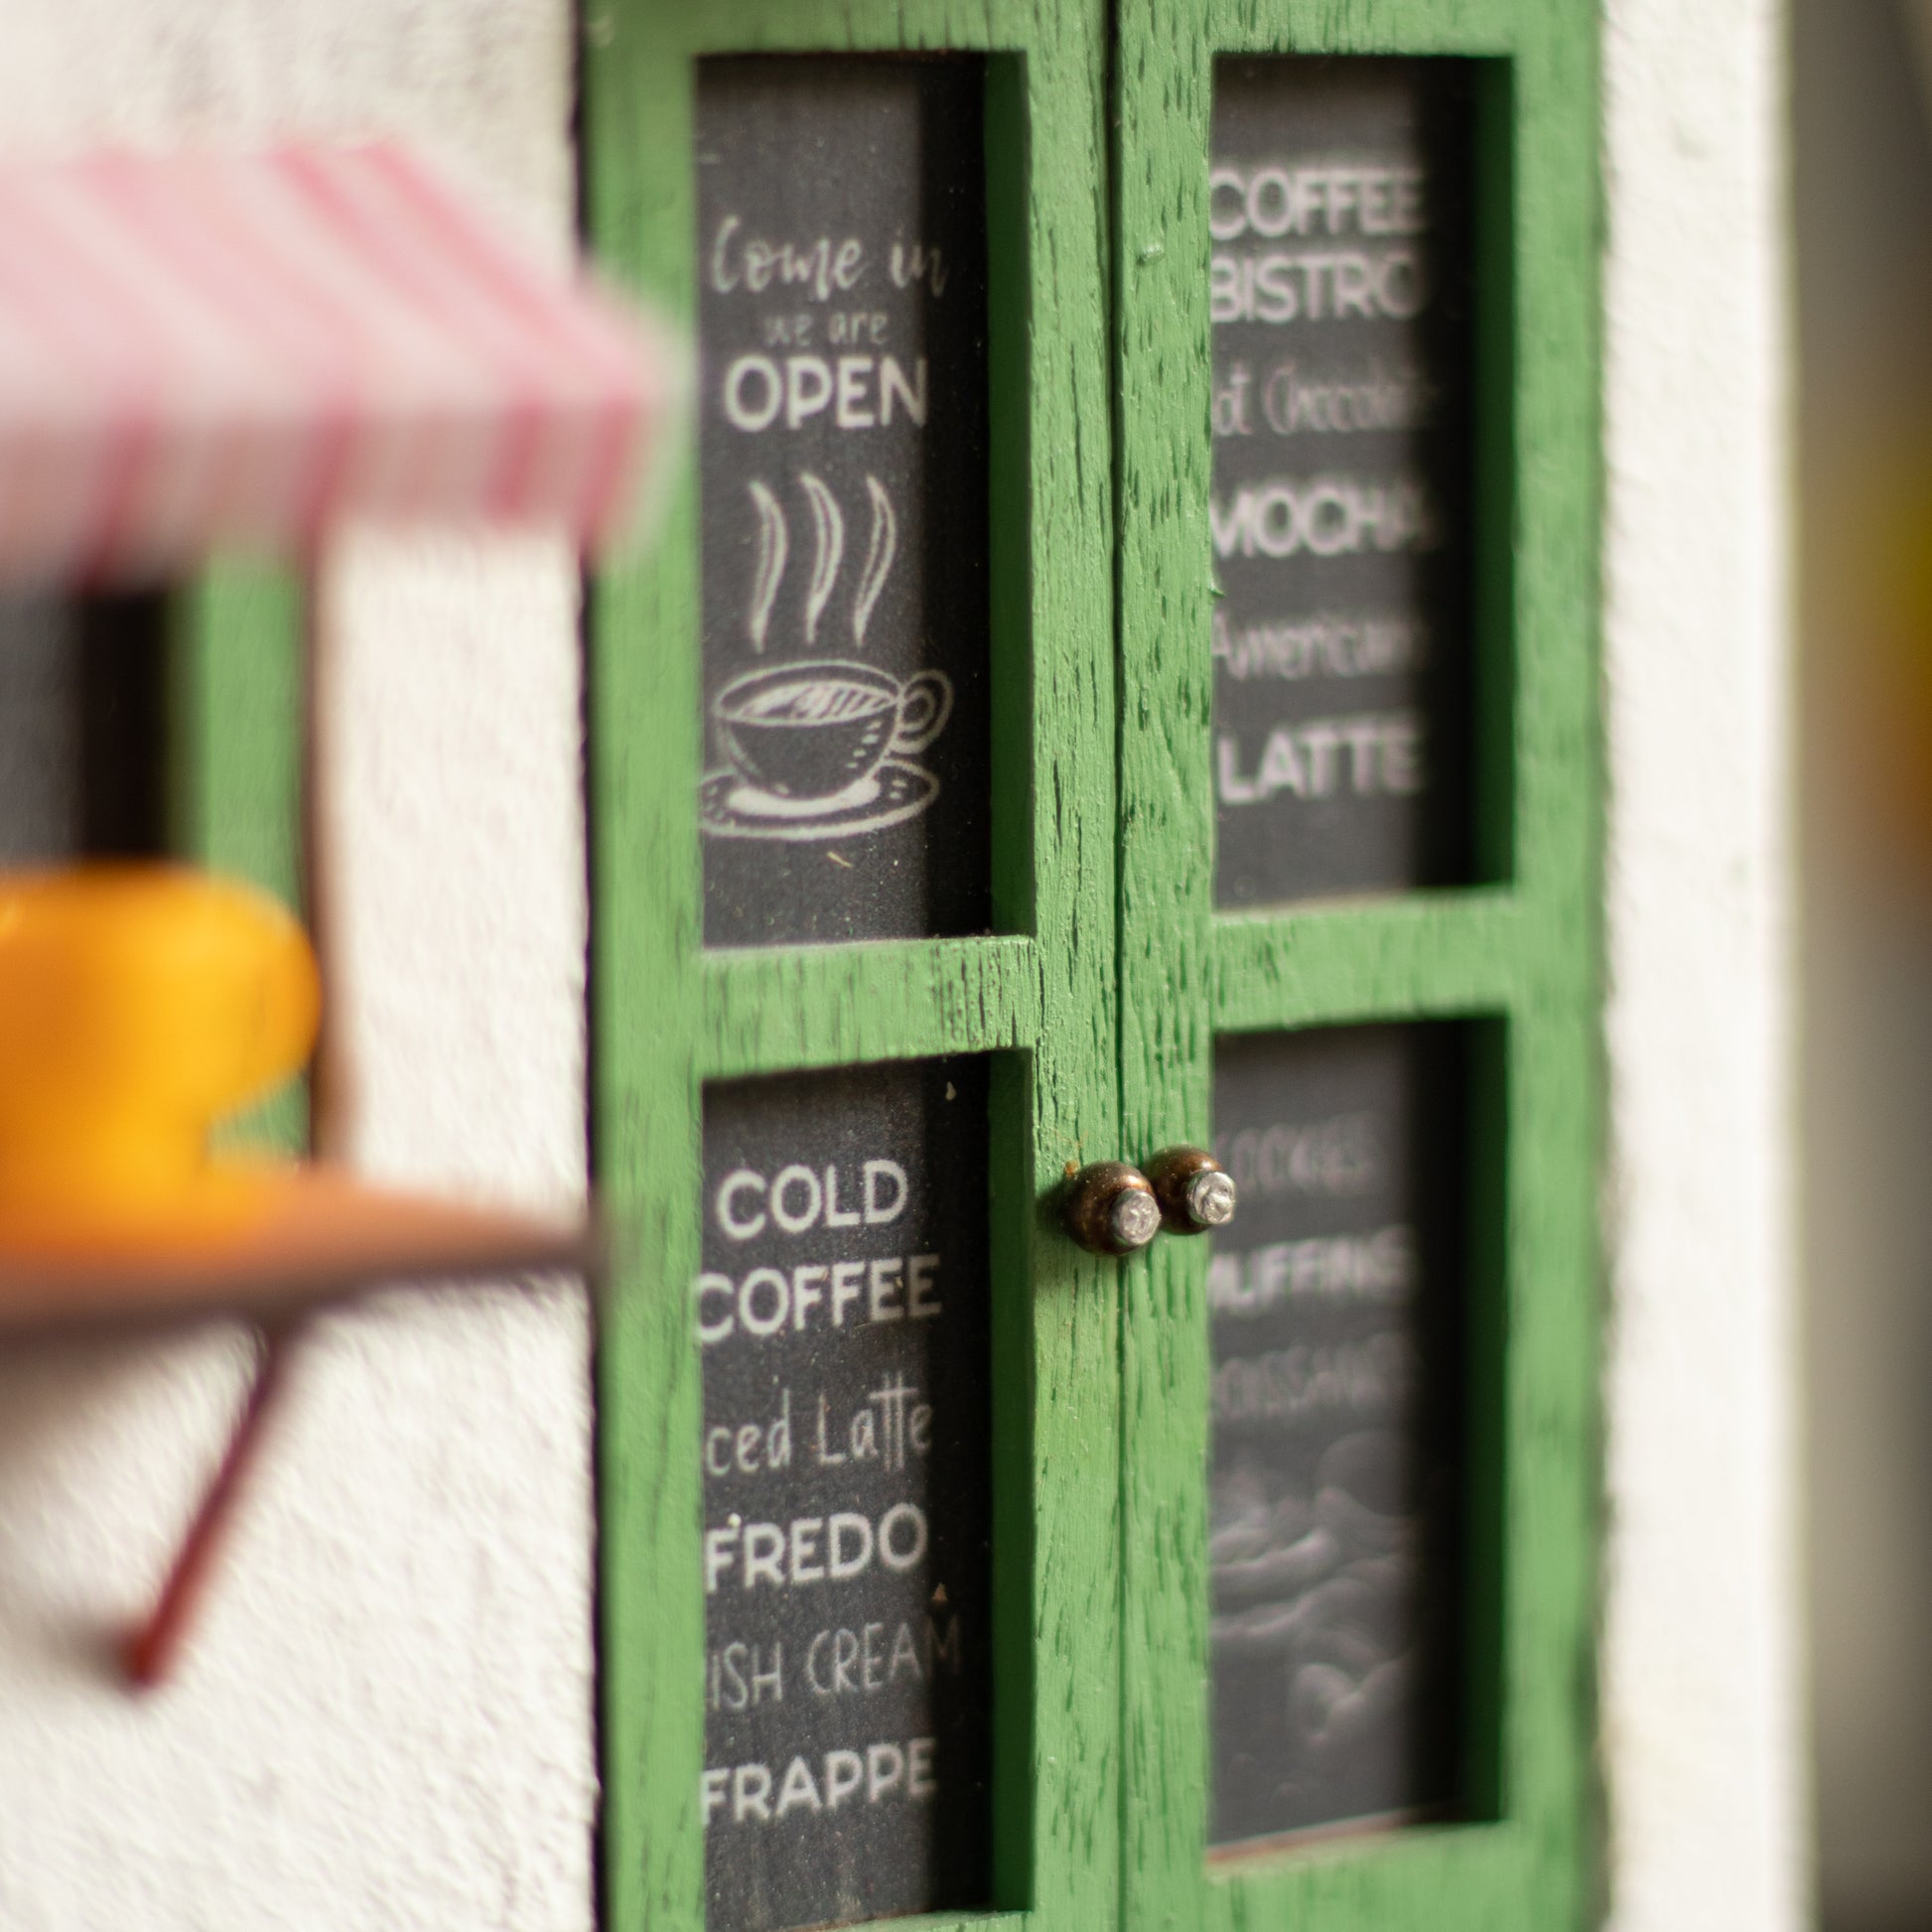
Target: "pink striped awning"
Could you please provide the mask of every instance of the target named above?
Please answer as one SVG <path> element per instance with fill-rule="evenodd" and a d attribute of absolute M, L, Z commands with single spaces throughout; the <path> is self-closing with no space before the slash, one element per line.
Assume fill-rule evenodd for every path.
<path fill-rule="evenodd" d="M 335 150 L 293 149 L 253 157 L 94 155 L 74 162 L 0 167 L 0 583 L 143 581 L 193 568 L 212 547 L 303 549 L 343 516 L 404 524 L 553 525 L 598 548 L 626 530 L 667 415 L 675 360 L 662 334 L 612 296 L 544 265 L 508 240 L 407 150 L 374 145 Z"/>

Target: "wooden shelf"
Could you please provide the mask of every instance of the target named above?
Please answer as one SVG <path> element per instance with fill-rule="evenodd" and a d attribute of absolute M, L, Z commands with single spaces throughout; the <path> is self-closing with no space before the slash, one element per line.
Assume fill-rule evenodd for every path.
<path fill-rule="evenodd" d="M 329 1167 L 311 1167 L 273 1177 L 260 1212 L 240 1228 L 197 1237 L 178 1233 L 146 1245 L 104 1242 L 96 1249 L 75 1242 L 55 1248 L 10 1245 L 0 1232 L 0 1339 L 76 1329 L 175 1325 L 228 1316 L 268 1325 L 389 1286 L 486 1284 L 542 1272 L 599 1276 L 605 1247 L 595 1217 L 551 1218 L 378 1189 Z"/>
<path fill-rule="evenodd" d="M 305 1166 L 243 1177 L 240 1186 L 260 1190 L 245 1218 L 217 1232 L 158 1228 L 138 1243 L 124 1230 L 94 1242 L 70 1235 L 58 1245 L 0 1238 L 0 1341 L 180 1325 L 223 1318 L 238 1318 L 262 1330 L 263 1349 L 246 1401 L 216 1471 L 179 1547 L 153 1609 L 129 1635 L 122 1660 L 130 1683 L 150 1689 L 168 1676 L 195 1616 L 306 1313 L 385 1288 L 422 1285 L 484 1286 L 540 1274 L 576 1274 L 594 1284 L 602 1278 L 605 1244 L 596 1217 L 549 1218 L 375 1188 L 327 1166 Z"/>

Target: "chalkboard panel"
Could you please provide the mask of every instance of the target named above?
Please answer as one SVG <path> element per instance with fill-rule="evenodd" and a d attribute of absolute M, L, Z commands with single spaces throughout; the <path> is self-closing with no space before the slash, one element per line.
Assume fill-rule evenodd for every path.
<path fill-rule="evenodd" d="M 984 1060 L 956 1058 L 716 1084 L 705 1090 L 705 1261 L 695 1298 L 704 1389 L 703 1466 L 707 1723 L 703 1804 L 707 1835 L 708 1932 L 750 1932 L 986 1904 L 990 1895 L 990 1393 L 988 1079 Z"/>
<path fill-rule="evenodd" d="M 1379 1027 L 1225 1039 L 1216 1051 L 1216 1152 L 1238 1181 L 1240 1214 L 1215 1240 L 1208 1285 L 1211 1339 L 1212 1844 L 1220 1847 L 1350 1821 L 1415 1817 L 1453 1807 L 1459 1734 L 1462 1247 L 1467 1043 L 1456 1027 Z"/>
<path fill-rule="evenodd" d="M 1216 62 L 1209 206 L 1214 385 L 1211 534 L 1218 588 L 1212 630 L 1218 842 L 1216 903 L 1228 907 L 1455 881 L 1468 877 L 1472 343 L 1472 72 L 1464 62 L 1293 57 Z"/>
<path fill-rule="evenodd" d="M 707 944 L 718 946 L 970 933 L 990 925 L 990 753 L 984 68 L 978 58 L 716 58 L 699 63 L 696 124 L 705 765 L 700 791 Z"/>

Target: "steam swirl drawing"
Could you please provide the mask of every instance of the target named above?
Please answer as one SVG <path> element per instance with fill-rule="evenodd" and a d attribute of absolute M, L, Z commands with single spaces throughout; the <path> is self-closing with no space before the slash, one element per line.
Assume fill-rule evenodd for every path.
<path fill-rule="evenodd" d="M 700 786 L 700 822 L 709 836 L 799 841 L 843 839 L 884 829 L 920 815 L 940 794 L 939 778 L 915 759 L 944 730 L 954 701 L 950 680 L 934 669 L 901 679 L 858 657 L 897 553 L 897 518 L 887 491 L 875 476 L 865 477 L 871 531 L 850 607 L 853 657 L 805 656 L 755 668 L 730 680 L 711 701 L 710 714 L 725 764 L 705 774 Z M 811 557 L 800 623 L 804 651 L 814 653 L 842 573 L 847 545 L 846 514 L 835 492 L 819 476 L 804 471 L 795 479 L 809 527 Z M 753 652 L 762 655 L 771 639 L 773 613 L 793 555 L 792 533 L 782 500 L 766 483 L 755 480 L 746 485 L 753 509 L 756 549 L 745 630 Z"/>

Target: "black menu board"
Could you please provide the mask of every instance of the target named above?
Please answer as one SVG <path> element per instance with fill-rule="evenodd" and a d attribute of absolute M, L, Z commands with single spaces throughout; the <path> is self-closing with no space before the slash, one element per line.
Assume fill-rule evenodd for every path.
<path fill-rule="evenodd" d="M 1241 1211 L 1214 1239 L 1208 1285 L 1212 1345 L 1210 1497 L 1212 1780 L 1211 1843 L 1218 1847 L 1352 1821 L 1414 1817 L 1452 1807 L 1458 1724 L 1460 1203 L 1463 1170 L 1462 1042 L 1453 1027 L 1377 1027 L 1225 1039 L 1216 1051 L 1216 1153 L 1237 1180 Z"/>
<path fill-rule="evenodd" d="M 753 1932 L 986 1904 L 990 1894 L 990 1395 L 988 1081 L 984 1060 L 953 1058 L 715 1084 L 704 1095 L 705 1235 L 694 1310 L 704 1371 L 703 1555 L 707 1611 L 705 1819 L 708 1932 Z"/>
<path fill-rule="evenodd" d="M 1462 880 L 1468 874 L 1471 413 L 1471 76 L 1457 62 L 1290 57 L 1216 62 L 1209 205 L 1213 364 L 1214 747 L 1218 837 L 1215 901 L 1225 908 Z"/>
<path fill-rule="evenodd" d="M 990 924 L 990 755 L 984 67 L 976 58 L 711 58 L 699 64 L 696 121 L 699 317 L 704 769 L 700 787 L 707 945 L 722 946 L 970 933 Z"/>

